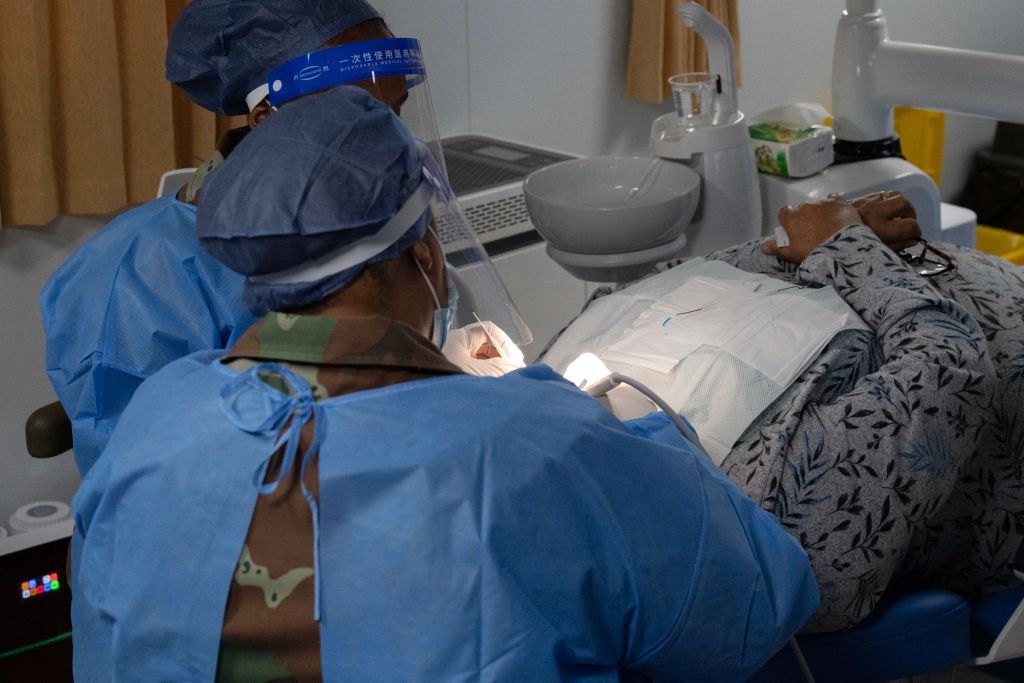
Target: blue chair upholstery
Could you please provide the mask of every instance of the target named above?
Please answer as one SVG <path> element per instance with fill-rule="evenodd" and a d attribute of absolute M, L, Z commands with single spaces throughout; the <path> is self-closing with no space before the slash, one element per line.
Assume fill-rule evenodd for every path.
<path fill-rule="evenodd" d="M 1014 611 L 1024 598 L 1024 583 L 1022 585 L 974 598 L 970 601 L 972 646 L 974 656 L 982 656 L 986 654 Z"/>
<path fill-rule="evenodd" d="M 924 590 L 885 599 L 867 619 L 851 629 L 834 633 L 800 636 L 798 640 L 802 652 L 816 680 L 831 683 L 864 683 L 892 680 L 944 669 L 968 663 L 971 655 L 970 638 L 970 606 L 964 598 L 951 592 L 936 590 Z M 789 683 L 804 680 L 792 650 L 787 646 L 774 657 L 751 679 L 752 683 Z"/>
<path fill-rule="evenodd" d="M 975 598 L 970 602 L 972 651 L 975 658 L 986 655 L 1014 611 L 1024 598 L 1024 584 L 1018 586 Z M 1024 680 L 1024 657 L 977 668 L 1006 680 Z"/>

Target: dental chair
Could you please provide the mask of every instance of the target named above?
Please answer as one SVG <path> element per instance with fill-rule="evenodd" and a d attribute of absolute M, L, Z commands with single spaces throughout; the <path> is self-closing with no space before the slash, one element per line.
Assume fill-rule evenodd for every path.
<path fill-rule="evenodd" d="M 979 597 L 971 601 L 971 619 L 973 656 L 972 665 L 984 667 L 985 671 L 1012 681 L 1024 681 L 1024 584 Z M 1024 542 L 1017 551 L 1013 565 L 1016 576 L 1024 581 Z"/>
<path fill-rule="evenodd" d="M 177 191 L 186 183 L 191 179 L 197 169 L 195 167 L 174 169 L 163 173 L 159 181 L 156 196 L 158 198 Z"/>
<path fill-rule="evenodd" d="M 1013 681 L 1024 680 L 1024 584 L 969 600 L 952 592 L 939 590 L 893 591 L 883 599 L 870 616 L 854 628 L 832 633 L 800 636 L 796 639 L 811 671 L 818 683 L 864 683 L 893 680 L 966 666 L 984 667 L 985 672 Z M 785 647 L 750 679 L 750 683 L 786 683 L 805 679 L 791 648 Z M 1024 581 L 1024 547 L 1023 543 L 1014 561 L 1015 574 Z"/>
<path fill-rule="evenodd" d="M 51 458 L 62 454 L 73 448 L 71 422 L 59 401 L 55 401 L 37 409 L 30 415 L 25 424 L 26 444 L 29 454 L 35 458 Z"/>

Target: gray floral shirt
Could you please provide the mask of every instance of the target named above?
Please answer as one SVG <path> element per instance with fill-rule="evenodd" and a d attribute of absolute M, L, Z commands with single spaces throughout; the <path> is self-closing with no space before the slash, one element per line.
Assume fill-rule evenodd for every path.
<path fill-rule="evenodd" d="M 868 614 L 888 587 L 897 580 L 977 594 L 1015 583 L 1008 565 L 1024 535 L 1024 273 L 1005 261 L 953 245 L 936 245 L 956 258 L 957 270 L 923 279 L 863 226 L 849 226 L 815 250 L 799 268 L 760 253 L 760 241 L 748 242 L 709 256 L 739 268 L 795 282 L 833 286 L 874 332 L 852 331 L 837 336 L 806 372 L 744 433 L 721 467 L 803 544 L 811 559 L 821 590 L 821 606 L 805 630 L 828 631 L 851 626 Z"/>

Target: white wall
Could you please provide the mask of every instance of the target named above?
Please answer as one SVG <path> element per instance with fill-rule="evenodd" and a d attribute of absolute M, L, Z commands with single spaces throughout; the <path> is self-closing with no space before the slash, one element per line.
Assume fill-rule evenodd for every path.
<path fill-rule="evenodd" d="M 435 111 L 442 137 L 469 131 L 469 62 L 466 0 L 373 0 L 373 4 L 383 13 L 385 20 L 396 36 L 416 38 L 420 40 L 428 67 L 428 76 Z"/>
<path fill-rule="evenodd" d="M 0 524 L 8 528 L 8 519 L 17 507 L 32 501 L 51 499 L 69 502 L 78 484 L 77 470 L 70 452 L 49 460 L 34 460 L 26 452 L 24 428 L 25 420 L 33 410 L 56 399 L 45 375 L 44 362 L 44 341 L 38 303 L 38 293 L 50 274 L 86 240 L 103 222 L 98 220 L 64 217 L 47 226 L 30 229 L 4 229 L 0 234 L 0 321 L 0 372 L 2 392 L 0 416 Z"/>
<path fill-rule="evenodd" d="M 520 140 L 580 154 L 589 155 L 645 149 L 652 118 L 661 112 L 659 107 L 634 101 L 625 96 L 625 75 L 631 3 L 621 0 L 517 0 L 513 3 L 499 0 L 469 0 L 471 123 L 474 131 Z"/>

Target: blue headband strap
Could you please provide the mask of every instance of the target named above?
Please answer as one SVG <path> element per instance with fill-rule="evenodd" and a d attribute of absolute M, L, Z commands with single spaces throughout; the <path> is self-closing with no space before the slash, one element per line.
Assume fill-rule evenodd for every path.
<path fill-rule="evenodd" d="M 271 70 L 268 75 L 267 83 L 270 105 L 277 106 L 303 95 L 359 80 L 374 80 L 381 77 L 403 75 L 409 77 L 409 88 L 423 81 L 426 74 L 419 40 L 407 38 L 393 38 L 350 43 L 305 54 Z"/>

